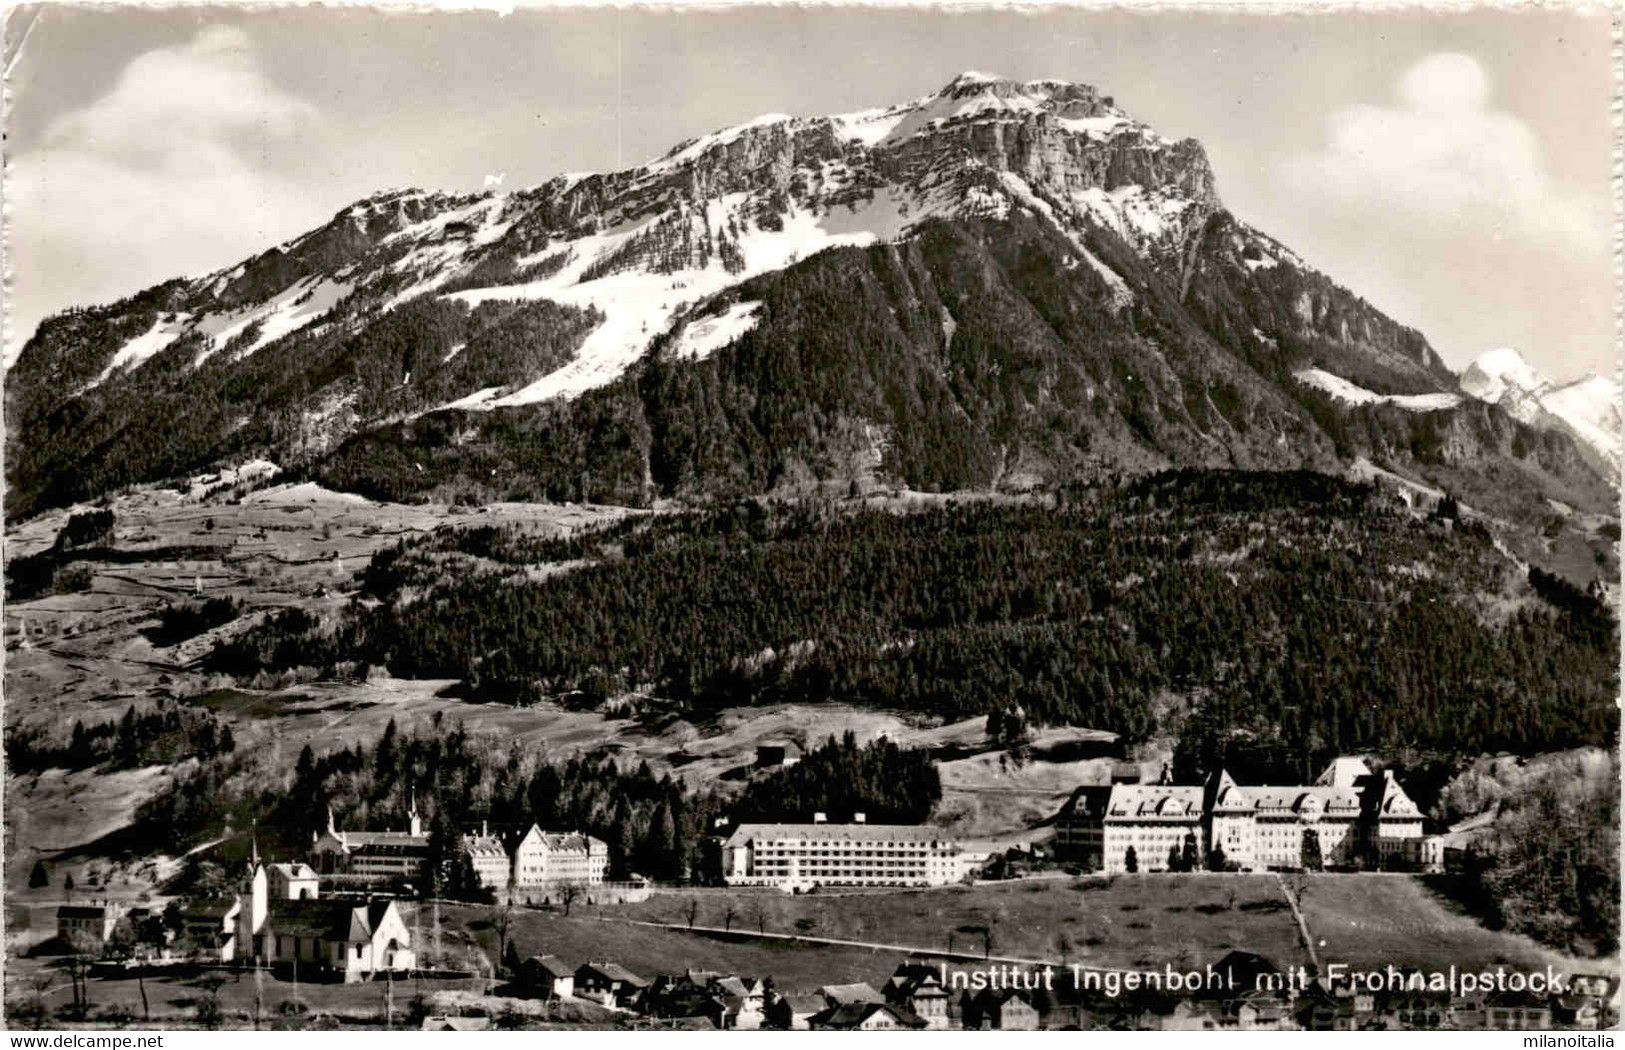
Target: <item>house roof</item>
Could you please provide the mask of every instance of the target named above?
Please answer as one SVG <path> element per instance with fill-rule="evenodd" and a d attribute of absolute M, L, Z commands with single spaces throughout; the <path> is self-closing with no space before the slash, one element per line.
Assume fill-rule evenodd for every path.
<path fill-rule="evenodd" d="M 490 1017 L 462 1017 L 430 1016 L 423 1019 L 421 1031 L 489 1031 L 491 1021 Z"/>
<path fill-rule="evenodd" d="M 612 981 L 618 981 L 639 988 L 648 987 L 650 982 L 614 962 L 594 963 L 590 962 L 584 964 L 576 970 L 576 975 L 579 980 L 584 973 L 594 973 Z"/>
<path fill-rule="evenodd" d="M 234 898 L 225 899 L 213 899 L 196 901 L 188 906 L 183 913 L 186 920 L 221 920 L 239 907 L 238 901 Z"/>
<path fill-rule="evenodd" d="M 268 869 L 277 873 L 287 879 L 305 880 L 318 878 L 316 871 L 308 865 L 300 862 L 292 862 L 290 863 L 275 863 L 267 865 Z"/>
<path fill-rule="evenodd" d="M 809 1016 L 820 1012 L 828 1008 L 826 1001 L 817 995 L 810 995 L 803 994 L 784 996 L 782 1000 L 793 1014 L 797 1016 Z"/>
<path fill-rule="evenodd" d="M 742 999 L 748 997 L 751 993 L 751 989 L 739 978 L 735 976 L 727 976 L 714 981 L 714 986 L 717 990 Z"/>
<path fill-rule="evenodd" d="M 573 978 L 575 971 L 555 955 L 546 955 L 544 956 L 533 956 L 527 960 L 525 965 L 532 966 L 542 969 L 555 978 Z"/>
<path fill-rule="evenodd" d="M 857 983 L 826 985 L 819 988 L 819 993 L 831 1002 L 842 1005 L 862 1003 L 884 1003 L 884 997 L 869 984 L 861 982 Z"/>
<path fill-rule="evenodd" d="M 822 1013 L 814 1016 L 813 1022 L 823 1028 L 856 1028 L 876 1014 L 883 1011 L 891 1014 L 898 1024 L 907 1027 L 924 1027 L 927 1023 L 911 1011 L 898 1005 L 886 1003 L 860 1002 L 831 1007 Z"/>

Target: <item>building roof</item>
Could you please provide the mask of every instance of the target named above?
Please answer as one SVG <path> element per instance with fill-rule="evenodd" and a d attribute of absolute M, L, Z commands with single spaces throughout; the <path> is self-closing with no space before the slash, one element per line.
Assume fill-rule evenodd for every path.
<path fill-rule="evenodd" d="M 576 852 L 580 853 L 603 852 L 607 853 L 607 845 L 601 840 L 581 832 L 545 832 L 533 823 L 519 838 L 515 847 L 527 841 L 533 841 L 549 852 Z"/>
<path fill-rule="evenodd" d="M 1057 822 L 1066 822 L 1076 820 L 1098 822 L 1103 819 L 1112 790 L 1111 785 L 1084 785 L 1075 789 L 1072 795 L 1057 814 Z"/>
<path fill-rule="evenodd" d="M 794 1016 L 810 1016 L 826 1009 L 828 1005 L 824 999 L 816 995 L 799 994 L 785 996 L 781 998 Z"/>
<path fill-rule="evenodd" d="M 543 956 L 531 956 L 524 965 L 539 968 L 556 978 L 573 978 L 575 971 L 570 968 L 558 957 L 550 954 Z"/>
<path fill-rule="evenodd" d="M 98 905 L 62 905 L 57 910 L 57 918 L 96 919 L 106 918 L 108 908 Z"/>
<path fill-rule="evenodd" d="M 499 857 L 504 859 L 508 858 L 508 851 L 503 845 L 499 837 L 490 835 L 469 835 L 462 838 L 461 842 L 462 848 L 472 856 L 477 857 Z"/>
<path fill-rule="evenodd" d="M 724 845 L 730 848 L 743 845 L 750 840 L 796 839 L 811 842 L 868 841 L 906 841 L 921 844 L 952 846 L 956 840 L 942 829 L 923 825 L 894 825 L 859 823 L 843 824 L 826 824 L 748 823 L 739 825 L 727 839 Z"/>
<path fill-rule="evenodd" d="M 222 920 L 240 906 L 235 897 L 223 899 L 211 899 L 195 901 L 187 906 L 183 914 L 186 920 Z"/>
<path fill-rule="evenodd" d="M 614 962 L 594 963 L 589 962 L 584 964 L 575 971 L 578 978 L 584 973 L 595 973 L 611 981 L 617 981 L 638 988 L 647 987 L 650 982 Z"/>
<path fill-rule="evenodd" d="M 316 871 L 308 865 L 301 862 L 289 862 L 285 863 L 275 863 L 266 865 L 267 869 L 276 873 L 287 879 L 294 880 L 306 880 L 319 878 Z"/>
<path fill-rule="evenodd" d="M 1342 756 L 1334 759 L 1322 773 L 1313 781 L 1316 786 L 1351 788 L 1360 786 L 1362 778 L 1371 777 L 1371 770 L 1361 758 L 1350 756 Z"/>
<path fill-rule="evenodd" d="M 466 1017 L 430 1016 L 423 1019 L 421 1031 L 489 1031 L 491 1021 L 490 1017 Z"/>
<path fill-rule="evenodd" d="M 272 900 L 269 904 L 266 924 L 277 934 L 316 937 L 324 940 L 351 943 L 370 941 L 374 928 L 374 915 L 379 922 L 394 902 L 377 902 L 367 905 L 329 900 L 306 899 L 302 900 Z"/>
<path fill-rule="evenodd" d="M 883 1002 L 860 1002 L 834 1006 L 813 1017 L 813 1022 L 822 1028 L 857 1028 L 881 1011 L 891 1014 L 897 1023 L 905 1027 L 924 1027 L 926 1022 L 905 1007 Z"/>
<path fill-rule="evenodd" d="M 1110 794 L 1105 817 L 1106 821 L 1157 821 L 1173 823 L 1191 823 L 1199 820 L 1202 812 L 1203 790 L 1200 786 L 1178 785 L 1115 784 Z"/>
<path fill-rule="evenodd" d="M 857 983 L 826 985 L 819 988 L 819 993 L 832 1003 L 847 1005 L 861 1003 L 885 1003 L 884 997 L 869 984 L 861 982 Z"/>

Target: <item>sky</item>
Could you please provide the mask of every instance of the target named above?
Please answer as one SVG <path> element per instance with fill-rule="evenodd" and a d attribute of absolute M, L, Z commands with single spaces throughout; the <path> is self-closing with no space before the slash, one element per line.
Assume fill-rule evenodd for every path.
<path fill-rule="evenodd" d="M 930 95 L 966 69 L 1092 84 L 1168 137 L 1197 137 L 1208 152 L 1224 204 L 1399 321 L 1419 328 L 1454 369 L 1492 347 L 1513 346 L 1554 380 L 1616 370 L 1611 25 L 1605 10 L 1348 10 L 1310 14 L 1069 8 L 739 7 L 727 9 L 605 8 L 414 13 L 363 8 L 235 7 L 174 9 L 54 6 L 14 10 L 7 25 L 8 363 L 44 316 L 65 307 L 113 301 L 163 280 L 222 268 L 323 223 L 355 199 L 392 187 L 471 191 L 498 177 L 509 190 L 571 171 L 614 170 L 654 158 L 682 140 L 774 111 L 814 117 Z"/>

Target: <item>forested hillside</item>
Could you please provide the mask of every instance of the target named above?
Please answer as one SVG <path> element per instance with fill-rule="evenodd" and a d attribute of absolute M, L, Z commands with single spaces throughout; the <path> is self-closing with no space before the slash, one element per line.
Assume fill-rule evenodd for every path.
<path fill-rule="evenodd" d="M 213 650 L 210 667 L 243 676 L 304 664 L 308 674 L 357 662 L 387 666 L 396 677 L 463 678 L 471 695 L 525 704 L 552 697 L 591 703 L 632 691 L 695 714 L 736 704 L 835 699 L 955 719 L 1016 702 L 1035 723 L 1088 725 L 1138 740 L 1156 731 L 1181 730 L 1180 761 L 1196 773 L 1246 743 L 1306 772 L 1349 750 L 1417 748 L 1453 754 L 1611 745 L 1617 726 L 1617 625 L 1587 594 L 1533 586 L 1477 526 L 1415 517 L 1375 490 L 1312 473 L 1175 472 L 1073 493 L 1061 505 L 952 502 L 911 513 L 837 511 L 826 504 L 744 503 L 715 512 L 652 516 L 562 543 L 489 530 L 443 533 L 380 552 L 362 576 L 366 598 L 334 620 L 287 612 Z M 532 565 L 551 560 L 585 562 L 572 571 L 536 578 Z"/>

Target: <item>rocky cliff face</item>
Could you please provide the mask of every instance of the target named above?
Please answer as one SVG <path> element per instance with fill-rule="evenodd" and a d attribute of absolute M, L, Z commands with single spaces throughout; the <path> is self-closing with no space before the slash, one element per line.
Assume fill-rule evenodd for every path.
<path fill-rule="evenodd" d="M 935 486 L 1021 486 L 1077 474 L 1187 463 L 1319 467 L 1380 447 L 1435 449 L 1415 434 L 1451 428 L 1407 407 L 1456 394 L 1456 381 L 1425 342 L 1224 209 L 1200 143 L 1165 138 L 1088 85 L 964 74 L 931 96 L 859 113 L 806 118 L 767 116 L 681 144 L 651 163 L 616 173 L 561 176 L 529 190 L 461 195 L 391 190 L 345 208 L 323 227 L 225 271 L 162 285 L 115 305 L 51 317 L 25 348 L 7 383 L 13 514 L 250 453 L 405 497 L 421 490 L 366 460 L 442 463 L 442 486 L 477 468 L 458 454 L 416 448 L 417 434 L 444 434 L 436 418 L 461 419 L 457 449 L 482 446 L 482 476 L 515 478 L 508 494 L 600 492 L 620 499 L 822 482 L 861 470 L 864 480 Z M 1309 368 L 1390 399 L 1352 407 L 1295 378 Z M 1571 490 L 1593 486 L 1554 459 L 1531 468 Z"/>

